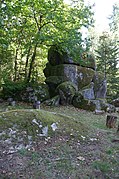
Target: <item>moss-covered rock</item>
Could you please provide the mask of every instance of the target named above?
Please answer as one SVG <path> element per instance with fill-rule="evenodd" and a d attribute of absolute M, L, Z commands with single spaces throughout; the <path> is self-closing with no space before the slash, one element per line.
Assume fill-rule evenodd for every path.
<path fill-rule="evenodd" d="M 69 81 L 73 83 L 73 84 L 77 86 L 78 89 L 81 89 L 91 83 L 92 80 L 95 73 L 92 69 L 79 66 L 71 64 L 64 64 L 60 65 L 54 66 L 50 66 L 50 68 L 46 70 L 47 72 L 47 76 L 49 73 L 49 77 L 46 77 L 46 82 L 48 85 L 49 87 L 49 79 L 54 78 L 50 76 L 55 76 L 55 77 L 52 82 L 53 83 L 58 83 L 54 81 L 56 80 L 57 81 L 56 75 L 57 77 L 58 75 L 58 79 L 62 78 L 62 82 L 65 81 Z M 51 83 L 51 80 L 50 81 Z"/>
<path fill-rule="evenodd" d="M 62 83 L 58 86 L 56 90 L 60 96 L 60 103 L 63 105 L 72 104 L 72 101 L 73 97 L 75 94 L 77 90 L 77 87 L 71 82 L 66 82 Z"/>
<path fill-rule="evenodd" d="M 104 75 L 98 72 L 96 72 L 94 76 L 92 81 L 94 82 L 94 88 L 95 98 L 98 99 L 105 99 L 106 97 L 107 87 L 107 83 L 104 77 Z"/>
<path fill-rule="evenodd" d="M 95 99 L 94 90 L 94 84 L 92 81 L 91 84 L 88 85 L 81 90 L 81 92 L 84 97 L 84 99 L 89 99 L 90 100 Z"/>
<path fill-rule="evenodd" d="M 73 63 L 72 59 L 70 58 L 67 52 L 63 50 L 61 46 L 55 45 L 53 47 L 52 45 L 48 51 L 48 60 L 51 65 L 54 66 L 61 64 L 68 63 Z"/>
<path fill-rule="evenodd" d="M 64 50 L 61 46 L 55 45 L 53 47 L 52 45 L 48 51 L 48 60 L 50 64 L 50 65 L 54 66 L 62 64 L 71 64 L 80 65 L 84 67 L 91 68 L 94 70 L 96 69 L 95 57 L 94 56 L 91 52 L 84 52 L 80 55 L 80 59 L 76 61 L 72 59 L 66 51 L 67 50 Z"/>
<path fill-rule="evenodd" d="M 80 65 L 88 68 L 92 68 L 94 71 L 96 69 L 96 65 L 95 58 L 93 54 L 89 52 L 83 52 L 81 55 L 81 61 Z"/>
<path fill-rule="evenodd" d="M 45 81 L 49 87 L 49 91 L 50 97 L 53 97 L 58 94 L 56 91 L 57 86 L 63 82 L 65 81 L 64 76 L 51 76 L 47 78 L 46 79 Z"/>
<path fill-rule="evenodd" d="M 79 92 L 78 93 L 74 95 L 73 102 L 73 106 L 78 108 L 91 111 L 95 111 L 96 107 L 96 105 L 90 100 L 84 99 L 83 95 Z"/>
<path fill-rule="evenodd" d="M 100 104 L 101 110 L 105 110 L 103 111 L 111 113 L 116 111 L 116 110 L 115 106 L 106 102 L 106 100 L 99 99 L 101 100 L 99 100 Z"/>
<path fill-rule="evenodd" d="M 43 102 L 42 104 L 44 105 L 51 106 L 59 106 L 60 102 L 60 97 L 61 96 L 57 95 L 52 98 Z"/>
<path fill-rule="evenodd" d="M 49 88 L 47 84 L 42 84 L 38 86 L 35 90 L 35 95 L 37 96 L 37 100 L 40 100 L 41 102 L 46 100 L 50 98 L 49 92 Z"/>
<path fill-rule="evenodd" d="M 100 74 L 95 71 L 96 66 L 95 61 L 94 55 L 88 52 L 85 52 L 80 55 L 80 60 L 76 62 L 73 62 L 71 58 L 69 58 L 67 53 L 62 50 L 61 47 L 56 46 L 52 46 L 49 50 L 48 55 L 48 61 L 50 61 L 46 64 L 46 68 L 44 69 L 44 73 L 46 77 L 45 81 L 47 85 L 48 83 L 50 95 L 52 97 L 58 94 L 56 89 L 58 85 L 59 85 L 64 82 L 70 82 L 80 91 L 81 91 L 85 99 L 93 100 L 96 99 L 105 99 L 106 93 L 106 81 L 104 81 L 104 77 Z M 65 94 L 65 88 L 64 86 L 64 91 L 61 90 L 59 92 L 63 94 L 59 96 L 65 96 L 62 98 L 67 98 Z M 88 86 L 93 83 L 93 87 L 88 87 Z M 66 102 L 62 102 L 60 103 L 64 103 Z M 61 100 L 62 101 L 65 99 Z"/>
<path fill-rule="evenodd" d="M 20 95 L 20 99 L 23 101 L 29 102 L 33 102 L 34 100 L 38 100 L 42 102 L 45 101 L 45 100 L 50 98 L 49 92 L 49 88 L 47 84 L 39 84 L 38 86 L 34 86 L 30 87 L 32 86 L 27 87 L 24 91 L 22 91 Z"/>

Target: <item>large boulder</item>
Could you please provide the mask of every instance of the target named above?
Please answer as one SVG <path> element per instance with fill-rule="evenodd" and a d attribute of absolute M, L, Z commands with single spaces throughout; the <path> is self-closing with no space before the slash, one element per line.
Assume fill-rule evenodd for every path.
<path fill-rule="evenodd" d="M 53 47 L 52 45 L 48 51 L 48 60 L 51 65 L 54 66 L 61 64 L 68 63 L 68 64 L 73 63 L 73 61 L 71 57 L 69 57 L 68 53 L 61 48 L 61 47 L 57 45 L 53 45 Z"/>
<path fill-rule="evenodd" d="M 55 97 L 53 96 L 57 95 L 56 89 L 58 85 L 59 85 L 65 81 L 66 81 L 64 77 L 65 76 L 51 76 L 47 78 L 46 79 L 45 81 L 46 83 L 49 87 L 49 91 L 50 97 Z"/>
<path fill-rule="evenodd" d="M 96 104 L 91 101 L 92 100 L 84 99 L 84 96 L 79 92 L 75 94 L 73 99 L 73 103 L 72 101 L 74 107 L 76 107 L 82 109 L 88 110 L 91 111 L 95 111 L 96 107 Z"/>
<path fill-rule="evenodd" d="M 92 82 L 87 86 L 83 88 L 85 89 L 81 90 L 81 91 L 83 95 L 84 99 L 89 99 L 90 100 L 95 99 L 94 90 L 94 83 Z"/>
<path fill-rule="evenodd" d="M 94 76 L 92 81 L 94 82 L 94 88 L 95 98 L 98 99 L 105 99 L 106 97 L 107 88 L 107 84 L 106 80 L 102 74 L 97 72 L 96 72 Z"/>
<path fill-rule="evenodd" d="M 88 68 L 92 68 L 94 71 L 96 68 L 95 58 L 93 54 L 89 52 L 83 52 L 81 55 L 80 64 L 79 62 L 80 65 Z"/>
<path fill-rule="evenodd" d="M 57 45 L 53 45 L 53 47 L 52 45 L 48 51 L 48 60 L 50 64 L 50 65 L 54 66 L 62 64 L 74 64 L 80 66 L 86 67 L 88 68 L 92 68 L 94 71 L 96 68 L 95 58 L 93 54 L 89 52 L 84 52 L 80 54 L 82 55 L 79 55 L 79 59 L 77 60 L 73 60 L 68 53 L 68 51 L 67 53 L 65 49 L 64 51 L 62 47 L 61 49 L 61 47 Z"/>
<path fill-rule="evenodd" d="M 56 88 L 58 89 L 56 89 L 58 93 L 60 96 L 60 104 L 64 105 L 71 104 L 72 104 L 72 100 L 77 90 L 77 88 L 73 83 L 69 82 L 65 82 L 61 84 Z"/>
<path fill-rule="evenodd" d="M 55 107 L 59 106 L 60 102 L 60 97 L 61 96 L 57 95 L 52 98 L 47 100 L 42 103 L 43 105 L 52 106 L 57 106 Z"/>
<path fill-rule="evenodd" d="M 93 110 L 97 109 L 101 110 L 101 106 L 100 99 L 105 99 L 107 90 L 106 81 L 104 78 L 104 76 L 96 72 L 96 66 L 95 59 L 92 53 L 88 52 L 83 52 L 81 55 L 81 51 L 79 48 L 79 60 L 76 61 L 70 57 L 67 51 L 65 51 L 60 47 L 56 45 L 54 45 L 49 49 L 48 54 L 48 64 L 47 62 L 46 67 L 44 70 L 44 74 L 46 78 L 46 80 L 45 81 L 49 88 L 49 92 L 51 98 L 57 95 L 61 96 L 60 97 L 60 103 L 64 105 L 68 104 L 72 104 L 72 102 L 75 107 L 79 107 L 83 109 Z M 76 91 L 79 91 L 79 94 L 77 95 Z M 72 89 L 74 90 L 72 93 Z"/>
<path fill-rule="evenodd" d="M 62 65 L 52 66 L 49 65 L 44 71 L 46 78 L 46 84 L 48 84 L 48 87 L 51 83 L 51 79 L 52 79 L 52 83 L 58 85 L 62 82 L 69 81 L 73 83 L 73 84 L 77 86 L 78 89 L 81 89 L 86 86 L 90 84 L 93 78 L 95 73 L 92 69 L 79 66 L 71 64 L 60 64 Z"/>
<path fill-rule="evenodd" d="M 98 110 L 99 111 L 103 111 L 111 113 L 116 111 L 116 110 L 115 106 L 108 103 L 103 99 L 87 99 L 85 98 L 83 93 L 78 91 L 79 92 L 76 92 L 73 98 L 73 103 L 72 101 L 73 106 L 79 108 L 92 111 Z"/>
<path fill-rule="evenodd" d="M 99 100 L 97 99 L 95 100 L 91 100 L 93 104 L 94 103 L 96 105 L 96 109 L 99 110 L 100 110 L 111 113 L 115 112 L 116 110 L 115 106 L 106 102 L 106 100 L 100 99 Z"/>

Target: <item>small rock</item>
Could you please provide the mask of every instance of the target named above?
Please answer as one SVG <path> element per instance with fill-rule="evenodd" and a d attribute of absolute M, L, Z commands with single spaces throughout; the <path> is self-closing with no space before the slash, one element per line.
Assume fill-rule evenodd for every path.
<path fill-rule="evenodd" d="M 54 131 L 58 128 L 56 124 L 57 123 L 53 123 L 51 126 L 52 130 Z"/>
<path fill-rule="evenodd" d="M 80 156 L 76 158 L 79 160 L 84 161 L 85 161 L 85 158 Z"/>
<path fill-rule="evenodd" d="M 33 104 L 33 108 L 36 109 L 40 109 L 40 101 L 35 101 Z"/>
<path fill-rule="evenodd" d="M 104 110 L 100 110 L 96 109 L 95 112 L 96 115 L 104 114 L 106 112 Z"/>
<path fill-rule="evenodd" d="M 39 136 L 48 136 L 48 126 L 44 127 L 43 126 L 42 133 L 40 134 L 37 135 Z"/>

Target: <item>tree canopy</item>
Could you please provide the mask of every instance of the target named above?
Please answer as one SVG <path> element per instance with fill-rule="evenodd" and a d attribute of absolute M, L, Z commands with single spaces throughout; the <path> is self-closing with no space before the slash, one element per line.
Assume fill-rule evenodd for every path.
<path fill-rule="evenodd" d="M 108 93 L 108 97 L 112 98 L 116 97 L 114 98 L 118 97 L 118 83 L 119 79 L 118 72 L 118 60 L 119 48 L 115 42 L 115 38 L 112 38 L 107 32 L 103 32 L 101 36 L 99 38 L 97 49 L 96 51 L 97 55 L 96 54 L 97 62 L 97 70 L 104 74 L 104 79 L 107 79 L 107 85 Z"/>
<path fill-rule="evenodd" d="M 20 0 L 22 1 L 14 0 L 5 0 L 0 3 L 0 30 L 1 34 L 0 45 L 0 55 L 1 71 L 2 77 L 0 78 L 8 79 L 8 78 L 14 81 L 25 80 L 29 81 L 36 77 L 40 76 L 40 71 L 39 67 L 44 67 L 45 63 L 47 48 L 55 44 L 61 44 L 62 48 L 67 49 L 73 55 L 74 50 L 76 46 L 81 46 L 82 40 L 81 29 L 83 26 L 87 28 L 92 25 L 93 21 L 93 15 L 92 10 L 90 6 L 85 6 L 84 1 L 82 0 L 78 2 L 73 6 L 66 5 L 62 0 L 27 0 Z"/>

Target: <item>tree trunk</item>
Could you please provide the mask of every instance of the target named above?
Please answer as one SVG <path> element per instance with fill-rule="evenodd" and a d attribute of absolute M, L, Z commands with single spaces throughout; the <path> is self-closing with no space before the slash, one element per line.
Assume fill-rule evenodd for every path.
<path fill-rule="evenodd" d="M 26 57 L 25 70 L 25 79 L 27 79 L 27 72 L 28 68 L 27 70 L 29 60 L 30 52 L 32 47 L 30 46 L 28 50 L 27 56 Z"/>
<path fill-rule="evenodd" d="M 119 123 L 118 125 L 117 131 L 119 134 Z"/>
<path fill-rule="evenodd" d="M 14 62 L 15 64 L 14 69 L 15 73 L 14 80 L 15 82 L 17 78 L 17 59 L 18 51 L 18 47 L 16 50 L 15 60 Z"/>
<path fill-rule="evenodd" d="M 36 55 L 37 43 L 36 44 L 34 48 L 34 51 L 32 56 L 30 65 L 29 70 L 27 81 L 28 83 L 30 81 L 32 72 L 33 66 L 35 59 Z"/>
<path fill-rule="evenodd" d="M 115 128 L 116 127 L 117 117 L 118 116 L 108 115 L 107 114 L 106 125 L 108 128 Z"/>
<path fill-rule="evenodd" d="M 21 50 L 20 54 L 21 58 L 20 56 L 19 66 L 18 75 L 17 79 L 20 80 L 22 79 L 22 76 L 24 71 L 22 65 L 22 48 L 19 50 Z"/>

